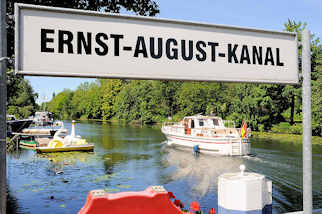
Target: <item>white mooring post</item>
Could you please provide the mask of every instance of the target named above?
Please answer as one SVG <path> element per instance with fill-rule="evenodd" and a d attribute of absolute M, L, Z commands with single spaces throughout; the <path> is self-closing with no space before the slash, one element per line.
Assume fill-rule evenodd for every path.
<path fill-rule="evenodd" d="M 257 173 L 253 173 L 245 172 L 245 165 L 240 165 L 241 173 L 226 173 L 219 176 L 218 187 L 218 214 L 238 213 L 242 214 L 246 214 L 250 213 L 255 214 L 272 214 L 272 182 L 264 177 L 266 176 Z"/>
<path fill-rule="evenodd" d="M 305 214 L 312 214 L 313 203 L 312 202 L 312 126 L 311 103 L 311 61 L 310 38 L 310 30 L 305 29 L 302 34 L 302 74 L 303 78 L 302 93 L 303 122 L 303 137 L 302 141 L 303 147 L 303 210 Z"/>
<path fill-rule="evenodd" d="M 6 73 L 7 67 L 6 63 L 7 51 L 7 42 L 6 19 L 6 0 L 1 0 L 0 3 L 0 60 L 0 117 L 0 181 L 0 211 L 2 214 L 6 213 L 6 137 L 7 133 L 6 122 L 6 103 L 7 99 L 6 86 Z"/>

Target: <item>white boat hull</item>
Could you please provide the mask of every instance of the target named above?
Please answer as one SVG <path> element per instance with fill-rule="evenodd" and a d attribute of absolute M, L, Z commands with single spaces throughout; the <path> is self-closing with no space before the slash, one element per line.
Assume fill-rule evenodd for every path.
<path fill-rule="evenodd" d="M 168 141 L 167 144 L 172 146 L 176 146 L 188 148 L 192 151 L 194 146 L 198 145 L 200 153 L 205 153 L 222 155 L 235 156 L 247 155 L 250 154 L 250 149 L 251 147 L 248 138 L 240 139 L 242 138 L 224 137 L 211 137 L 213 138 L 205 137 L 194 136 L 184 135 L 177 135 L 164 133 L 166 136 Z"/>

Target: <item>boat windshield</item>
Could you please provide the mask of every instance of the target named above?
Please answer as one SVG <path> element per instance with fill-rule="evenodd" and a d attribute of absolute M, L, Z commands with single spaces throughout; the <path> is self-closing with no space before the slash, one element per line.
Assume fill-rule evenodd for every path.
<path fill-rule="evenodd" d="M 213 119 L 213 125 L 215 126 L 219 126 L 220 125 L 218 120 L 217 119 Z"/>
<path fill-rule="evenodd" d="M 202 119 L 199 120 L 199 125 L 200 127 L 204 126 L 204 120 Z"/>

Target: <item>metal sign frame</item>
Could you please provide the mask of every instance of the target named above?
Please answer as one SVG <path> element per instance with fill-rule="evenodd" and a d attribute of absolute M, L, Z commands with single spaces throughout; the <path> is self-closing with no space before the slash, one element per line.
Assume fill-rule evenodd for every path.
<path fill-rule="evenodd" d="M 297 84 L 299 80 L 298 75 L 298 53 L 290 52 L 297 48 L 297 34 L 292 32 L 287 32 L 232 26 L 174 20 L 139 16 L 123 15 L 90 11 L 23 4 L 15 4 L 15 57 L 15 66 L 16 72 L 24 75 L 43 76 L 102 78 L 131 79 L 143 79 L 195 81 L 247 82 L 289 84 Z M 52 17 L 61 19 L 68 14 L 67 20 L 73 19 L 73 15 L 83 17 L 87 21 L 88 17 L 93 17 L 96 19 L 90 18 L 93 24 L 104 21 L 108 23 L 116 21 L 119 25 L 124 23 L 130 27 L 134 23 L 135 27 L 155 25 L 161 31 L 156 34 L 163 38 L 165 29 L 175 29 L 171 36 L 182 35 L 182 29 L 193 34 L 191 41 L 197 42 L 197 39 L 208 38 L 209 35 L 216 35 L 210 39 L 222 41 L 217 48 L 216 53 L 216 62 L 209 62 L 211 59 L 202 62 L 195 60 L 186 61 L 179 58 L 178 60 L 165 60 L 165 56 L 157 60 L 149 58 L 126 58 L 125 53 L 113 58 L 107 55 L 106 59 L 97 57 L 93 55 L 95 54 L 83 56 L 77 60 L 81 63 L 85 62 L 93 64 L 90 57 L 94 58 L 93 61 L 102 63 L 112 66 L 110 70 L 104 71 L 105 67 L 101 65 L 99 68 L 95 67 L 86 72 L 80 71 L 84 66 L 77 71 L 63 70 L 49 68 L 50 70 L 42 69 L 39 71 L 38 66 L 42 67 L 42 63 L 49 59 L 49 55 L 42 54 L 37 45 L 37 51 L 31 52 L 32 48 L 25 48 L 26 41 L 25 36 L 19 32 L 20 25 L 25 26 L 21 13 L 25 10 L 30 12 L 34 11 L 38 14 L 42 12 L 47 13 Z M 241 45 L 248 46 L 250 57 L 253 61 L 251 48 L 257 44 L 262 42 L 263 39 L 266 43 L 263 47 L 263 62 L 265 57 L 265 50 L 271 47 L 275 49 L 283 48 L 284 54 L 284 60 L 287 60 L 284 66 L 277 66 L 277 59 L 270 65 L 259 65 L 254 62 L 250 63 L 246 63 L 240 60 L 242 50 Z M 229 53 L 226 42 L 236 42 L 225 38 L 227 35 L 239 40 L 236 54 L 238 58 L 237 63 L 229 63 L 228 57 Z M 38 62 L 33 62 L 34 66 L 29 66 L 30 68 L 22 68 L 23 65 L 31 62 L 22 58 L 21 49 L 29 54 L 35 53 L 39 54 Z M 55 53 L 50 54 L 52 61 L 56 60 L 59 55 L 70 59 L 76 61 L 77 54 L 71 54 L 63 55 Z M 135 63 L 120 67 L 120 63 L 110 61 L 127 60 Z M 132 34 L 141 35 L 136 32 L 129 30 L 124 30 L 124 35 L 132 38 Z M 210 46 L 205 47 L 208 58 L 209 58 Z M 59 57 L 60 63 L 55 63 L 59 65 L 66 63 Z M 177 72 L 168 71 L 170 67 Z M 274 52 L 274 57 L 280 53 Z M 146 33 L 142 33 L 142 36 L 146 36 Z M 42 27 L 49 19 L 41 25 Z M 64 24 L 71 28 L 66 22 Z M 197 51 L 198 50 L 194 50 L 194 56 Z M 154 72 L 147 72 L 153 69 Z M 180 45 L 176 46 L 179 50 Z M 71 67 L 72 62 L 68 66 Z"/>

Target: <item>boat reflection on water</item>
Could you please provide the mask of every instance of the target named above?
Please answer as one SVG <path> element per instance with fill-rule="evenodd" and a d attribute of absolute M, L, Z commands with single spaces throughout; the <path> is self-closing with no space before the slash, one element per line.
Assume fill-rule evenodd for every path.
<path fill-rule="evenodd" d="M 239 165 L 244 164 L 244 160 L 240 157 L 222 156 L 218 156 L 202 154 L 195 156 L 192 151 L 181 150 L 173 147 L 165 146 L 164 145 L 163 150 L 166 154 L 164 160 L 164 164 L 171 166 L 175 166 L 176 168 L 172 175 L 173 180 L 181 179 L 185 178 L 191 183 L 192 193 L 200 196 L 204 196 L 209 190 L 217 190 L 218 177 L 223 173 L 234 172 L 239 172 Z"/>
<path fill-rule="evenodd" d="M 37 156 L 43 158 L 47 158 L 50 162 L 48 170 L 49 174 L 57 174 L 64 173 L 65 170 L 75 170 L 75 169 L 79 170 L 78 166 L 79 167 L 83 167 L 81 166 L 90 163 L 94 153 L 92 152 L 67 152 L 65 153 L 53 153 L 37 154 Z"/>

